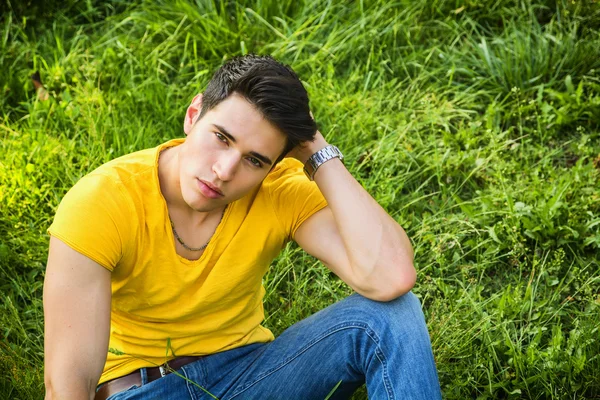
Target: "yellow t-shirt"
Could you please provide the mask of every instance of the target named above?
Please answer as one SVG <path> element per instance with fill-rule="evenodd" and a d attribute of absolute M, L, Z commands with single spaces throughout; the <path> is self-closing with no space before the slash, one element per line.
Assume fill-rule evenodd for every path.
<path fill-rule="evenodd" d="M 161 150 L 181 144 L 184 139 L 176 139 L 157 147 L 123 156 L 103 165 L 80 180 L 65 196 L 59 206 L 49 233 L 112 272 L 112 295 L 110 341 L 109 347 L 123 353 L 109 352 L 100 383 L 122 376 L 142 367 L 154 366 L 177 356 L 210 354 L 257 342 L 266 342 L 273 339 L 272 333 L 260 325 L 264 319 L 262 278 L 271 263 L 304 220 L 327 205 L 315 183 L 305 178 L 300 161 L 285 159 L 274 168 L 260 185 L 244 197 L 229 205 L 207 248 L 198 260 L 187 260 L 177 254 L 165 200 L 160 190 L 158 175 L 158 157 Z"/>

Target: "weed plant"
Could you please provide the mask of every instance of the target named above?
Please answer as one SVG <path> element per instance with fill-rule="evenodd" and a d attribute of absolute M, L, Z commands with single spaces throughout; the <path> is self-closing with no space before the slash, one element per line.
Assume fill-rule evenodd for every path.
<path fill-rule="evenodd" d="M 46 230 L 63 195 L 80 178 L 107 160 L 181 136 L 185 106 L 205 86 L 213 71 L 226 59 L 249 52 L 270 54 L 293 66 L 305 82 L 321 132 L 347 154 L 347 167 L 405 229 L 414 243 L 418 280 L 414 291 L 423 302 L 445 399 L 600 399 L 600 188 L 600 2 L 592 0 L 406 0 L 394 1 L 257 0 L 241 2 L 194 1 L 29 1 L 0 4 L 0 385 L 1 399 L 41 399 L 43 395 L 43 337 L 42 286 L 49 239 Z M 350 294 L 349 287 L 292 243 L 283 252 L 266 275 L 266 325 L 278 334 L 291 324 Z M 50 98 L 41 100 L 30 78 L 38 70 Z M 354 398 L 366 398 L 364 389 Z"/>

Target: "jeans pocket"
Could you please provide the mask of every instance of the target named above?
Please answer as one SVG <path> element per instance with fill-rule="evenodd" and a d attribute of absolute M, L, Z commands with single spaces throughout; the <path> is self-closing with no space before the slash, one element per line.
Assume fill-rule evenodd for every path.
<path fill-rule="evenodd" d="M 108 397 L 106 400 L 113 400 L 122 399 L 120 398 L 126 399 L 126 395 L 130 394 L 129 392 L 139 388 L 140 387 L 136 385 L 133 385 L 127 389 L 116 393 Z"/>

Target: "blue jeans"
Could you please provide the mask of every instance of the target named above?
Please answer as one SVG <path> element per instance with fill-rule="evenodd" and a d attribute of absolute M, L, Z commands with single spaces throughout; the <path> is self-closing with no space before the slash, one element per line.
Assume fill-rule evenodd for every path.
<path fill-rule="evenodd" d="M 213 399 L 210 395 L 190 381 L 200 385 L 220 400 L 239 399 L 324 399 L 341 382 L 330 399 L 347 399 L 365 381 L 370 399 L 417 399 L 430 400 L 441 399 L 441 393 L 427 329 L 419 301 L 414 294 L 410 293 L 390 302 L 376 302 L 355 294 L 293 325 L 272 342 L 249 345 L 204 357 L 181 368 L 178 372 L 189 380 L 172 373 L 147 384 L 145 369 L 141 369 L 142 385 L 111 396 L 109 400 L 184 399 Z"/>

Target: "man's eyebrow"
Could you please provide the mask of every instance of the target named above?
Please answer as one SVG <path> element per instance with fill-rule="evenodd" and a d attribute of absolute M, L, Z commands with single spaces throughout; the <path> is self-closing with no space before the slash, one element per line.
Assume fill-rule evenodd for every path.
<path fill-rule="evenodd" d="M 258 153 L 252 151 L 249 154 L 256 158 L 260 160 L 264 163 L 268 165 L 272 165 L 273 163 L 273 161 L 272 161 L 267 157 Z"/>
<path fill-rule="evenodd" d="M 234 136 L 230 133 L 223 127 L 219 125 L 215 124 L 212 125 L 231 141 L 235 143 L 236 143 L 236 140 Z"/>
<path fill-rule="evenodd" d="M 236 140 L 234 136 L 223 127 L 217 124 L 213 124 L 214 127 L 218 130 L 231 141 L 236 144 Z M 268 157 L 256 152 L 252 151 L 248 153 L 266 164 L 271 165 L 273 164 L 273 161 L 269 158 Z"/>

